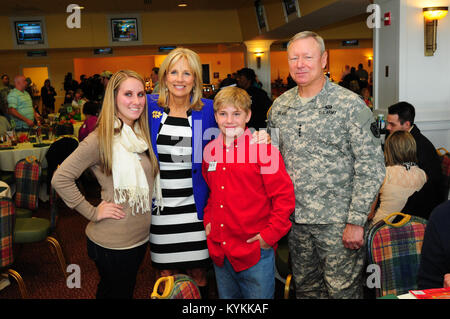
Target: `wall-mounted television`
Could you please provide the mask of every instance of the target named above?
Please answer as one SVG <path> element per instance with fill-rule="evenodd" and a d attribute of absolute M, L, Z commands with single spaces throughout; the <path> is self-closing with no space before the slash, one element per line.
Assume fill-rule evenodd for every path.
<path fill-rule="evenodd" d="M 16 40 L 18 45 L 25 45 L 30 44 L 28 45 L 42 44 L 44 43 L 43 26 L 41 21 L 15 21 L 15 26 Z"/>
<path fill-rule="evenodd" d="M 138 23 L 137 18 L 112 18 L 111 23 L 112 41 L 116 42 L 123 41 L 139 41 L 139 36 Z"/>
<path fill-rule="evenodd" d="M 43 49 L 48 48 L 48 45 L 46 32 L 45 17 L 39 16 L 22 16 L 18 17 L 10 17 L 10 23 L 12 35 L 13 45 L 14 49 Z"/>
<path fill-rule="evenodd" d="M 109 42 L 111 46 L 121 46 L 142 45 L 142 31 L 140 18 L 140 14 L 128 13 L 126 14 L 121 14 L 107 15 L 108 30 L 109 36 Z"/>

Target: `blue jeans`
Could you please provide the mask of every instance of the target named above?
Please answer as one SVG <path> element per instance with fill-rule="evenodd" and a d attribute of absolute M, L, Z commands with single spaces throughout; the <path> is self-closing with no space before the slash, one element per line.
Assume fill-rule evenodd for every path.
<path fill-rule="evenodd" d="M 215 271 L 215 275 L 220 299 L 274 299 L 275 281 L 275 266 L 274 249 L 261 249 L 261 258 L 257 264 L 247 269 L 240 272 L 236 272 L 226 257 L 224 259 L 224 263 L 222 267 L 214 265 Z"/>

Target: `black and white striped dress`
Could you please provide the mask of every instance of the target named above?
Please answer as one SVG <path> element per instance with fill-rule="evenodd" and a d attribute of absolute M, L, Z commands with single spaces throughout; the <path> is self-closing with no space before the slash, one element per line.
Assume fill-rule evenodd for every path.
<path fill-rule="evenodd" d="M 178 269 L 187 269 L 207 267 L 210 261 L 207 246 L 203 221 L 198 219 L 194 200 L 192 178 L 192 139 L 191 116 L 188 112 L 188 118 L 171 117 L 164 111 L 157 139 L 157 147 L 160 165 L 161 186 L 164 205 L 164 209 L 158 215 L 155 210 L 152 215 L 152 222 L 150 230 L 150 245 L 152 266 L 161 270 Z"/>

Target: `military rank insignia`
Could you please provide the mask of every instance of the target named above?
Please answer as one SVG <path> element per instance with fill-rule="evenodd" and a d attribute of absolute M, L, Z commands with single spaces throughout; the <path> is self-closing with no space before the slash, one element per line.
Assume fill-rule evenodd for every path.
<path fill-rule="evenodd" d="M 379 126 L 378 127 L 377 122 L 373 122 L 372 124 L 371 122 L 370 128 L 372 133 L 376 138 L 380 138 L 380 134 L 381 134 Z"/>

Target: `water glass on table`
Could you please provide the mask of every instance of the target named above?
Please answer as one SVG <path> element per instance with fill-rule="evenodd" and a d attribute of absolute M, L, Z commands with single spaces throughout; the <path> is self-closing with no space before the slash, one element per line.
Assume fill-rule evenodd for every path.
<path fill-rule="evenodd" d="M 7 134 L 5 133 L 0 135 L 0 144 L 6 146 L 10 146 L 11 144 L 10 140 Z"/>

